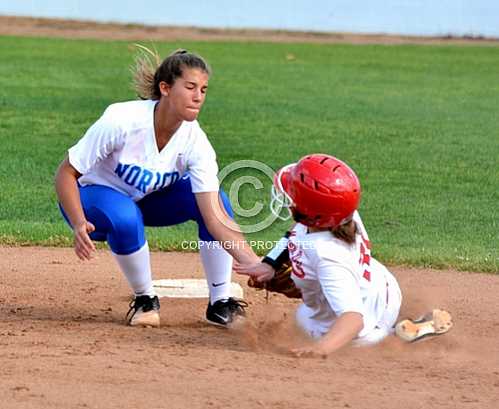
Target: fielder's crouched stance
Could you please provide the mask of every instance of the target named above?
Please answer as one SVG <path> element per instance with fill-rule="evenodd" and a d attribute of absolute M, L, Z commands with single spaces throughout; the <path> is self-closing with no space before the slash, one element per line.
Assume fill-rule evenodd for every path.
<path fill-rule="evenodd" d="M 292 281 L 301 295 L 303 302 L 297 309 L 296 319 L 300 327 L 318 342 L 293 350 L 296 355 L 326 355 L 354 341 L 360 344 L 375 344 L 393 332 L 401 304 L 401 291 L 395 278 L 386 268 L 371 256 L 371 245 L 366 231 L 357 210 L 360 201 L 361 189 L 357 176 L 345 163 L 331 156 L 320 154 L 313 154 L 305 157 L 295 164 L 288 165 L 279 171 L 274 179 L 273 200 L 288 206 L 296 224 L 262 262 L 251 265 L 236 265 L 234 271 L 252 276 L 250 281 L 263 282 L 272 280 L 276 271 L 281 271 L 281 264 L 289 258 L 292 265 Z"/>
<path fill-rule="evenodd" d="M 245 303 L 229 297 L 233 256 L 238 262 L 249 263 L 258 260 L 233 221 L 231 206 L 225 194 L 219 190 L 218 171 L 215 152 L 196 119 L 205 100 L 210 70 L 203 58 L 180 49 L 166 58 L 161 64 L 151 65 L 151 60 L 144 57 L 138 60 L 136 79 L 137 91 L 143 100 L 110 105 L 98 121 L 91 126 L 81 140 L 69 150 L 67 158 L 61 163 L 56 176 L 56 188 L 62 213 L 74 230 L 76 255 L 82 259 L 89 259 L 95 249 L 92 240 L 107 241 L 135 296 L 127 317 L 129 325 L 148 326 L 159 326 L 159 301 L 153 289 L 149 250 L 143 226 L 169 226 L 192 220 L 198 223 L 200 240 L 207 245 L 200 246 L 201 257 L 210 291 L 210 299 L 206 313 L 207 320 L 212 324 L 227 326 L 238 316 L 244 315 Z M 226 242 L 239 244 L 230 246 L 213 245 L 217 242 Z"/>

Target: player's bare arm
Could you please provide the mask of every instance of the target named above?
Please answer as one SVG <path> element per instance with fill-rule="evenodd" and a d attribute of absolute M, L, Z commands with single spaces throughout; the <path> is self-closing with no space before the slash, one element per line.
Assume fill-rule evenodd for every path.
<path fill-rule="evenodd" d="M 95 230 L 94 225 L 86 220 L 81 204 L 79 191 L 77 184 L 77 180 L 81 175 L 69 162 L 67 157 L 60 165 L 56 174 L 56 191 L 59 202 L 65 211 L 73 229 L 74 235 L 74 240 L 75 252 L 78 257 L 83 260 L 90 259 L 93 251 L 95 251 L 95 247 L 88 234 Z"/>
<path fill-rule="evenodd" d="M 261 262 L 250 264 L 244 264 L 234 263 L 233 269 L 236 273 L 249 276 L 259 282 L 263 282 L 271 280 L 274 276 L 276 271 L 273 267 L 268 264 Z"/>
<path fill-rule="evenodd" d="M 313 357 L 318 356 L 326 356 L 338 350 L 347 345 L 358 336 L 364 325 L 362 315 L 356 312 L 346 312 L 337 318 L 334 324 L 326 335 L 325 335 L 318 341 L 303 347 L 292 349 L 292 353 L 298 357 L 307 356 Z"/>
<path fill-rule="evenodd" d="M 229 217 L 220 204 L 218 192 L 203 192 L 195 194 L 196 200 L 206 226 L 211 235 L 218 241 L 222 243 L 227 252 L 233 256 L 237 262 L 244 264 L 252 264 L 259 263 L 259 258 L 254 252 L 243 236 L 238 225 Z"/>

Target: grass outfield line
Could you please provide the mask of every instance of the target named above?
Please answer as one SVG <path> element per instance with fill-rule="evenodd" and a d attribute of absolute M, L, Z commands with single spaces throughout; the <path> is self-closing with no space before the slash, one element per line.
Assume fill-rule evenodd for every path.
<path fill-rule="evenodd" d="M 182 45 L 205 56 L 214 69 L 209 92 L 200 120 L 217 152 L 221 169 L 235 161 L 246 159 L 258 160 L 275 169 L 310 152 L 330 153 L 346 161 L 357 171 L 363 185 L 362 216 L 372 239 L 375 256 L 386 263 L 491 272 L 499 271 L 499 214 L 499 119 L 498 110 L 499 78 L 496 68 L 499 64 L 499 47 L 415 46 L 177 42 L 155 44 L 163 55 Z M 129 42 L 0 37 L 0 244 L 71 245 L 71 235 L 58 213 L 52 175 L 68 149 L 111 102 L 134 99 L 128 68 L 134 56 Z M 183 240 L 196 240 L 196 229 L 193 223 L 173 228 L 148 230 L 152 248 L 182 250 Z M 248 209 L 258 202 L 268 203 L 270 181 L 259 172 L 245 170 L 263 181 L 264 189 L 256 190 L 250 185 L 242 186 L 240 198 L 242 206 Z M 284 222 L 276 222 L 263 231 L 249 235 L 249 240 L 270 241 L 277 240 L 288 225 Z M 253 224 L 268 215 L 266 211 L 252 218 L 237 218 L 242 225 Z M 232 176 L 224 181 L 225 190 L 230 191 Z"/>

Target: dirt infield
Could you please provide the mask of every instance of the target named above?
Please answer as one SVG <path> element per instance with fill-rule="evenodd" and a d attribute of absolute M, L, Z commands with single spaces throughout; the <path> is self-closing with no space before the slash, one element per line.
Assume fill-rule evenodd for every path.
<path fill-rule="evenodd" d="M 266 30 L 209 29 L 193 27 L 146 26 L 134 24 L 123 24 L 101 23 L 55 19 L 18 17 L 0 16 L 0 35 L 78 38 L 89 38 L 107 40 L 111 39 L 124 40 L 173 41 L 183 40 L 202 41 L 286 42 L 321 43 L 378 44 L 444 44 L 499 45 L 499 39 L 491 39 L 479 37 L 431 37 L 401 36 L 377 34 L 367 35 L 347 33 L 324 33 Z"/>
<path fill-rule="evenodd" d="M 496 408 L 499 397 L 499 345 L 497 341 L 499 277 L 472 273 L 393 268 L 405 295 L 401 316 L 412 316 L 436 306 L 448 309 L 455 316 L 455 327 L 447 334 L 409 345 L 393 337 L 373 349 L 348 348 L 326 359 L 300 359 L 288 356 L 283 352 L 303 339 L 294 326 L 292 316 L 296 302 L 274 295 L 267 304 L 263 293 L 248 289 L 243 278 L 234 278 L 243 286 L 249 306 L 247 327 L 239 331 L 229 331 L 212 327 L 203 321 L 206 300 L 162 299 L 162 327 L 158 329 L 137 329 L 123 325 L 129 299 L 128 287 L 108 251 L 99 251 L 95 259 L 86 263 L 78 261 L 70 248 L 0 248 L 0 392 L 2 408 L 221 408 L 394 408 Z M 155 279 L 203 277 L 198 254 L 153 253 L 152 259 Z"/>

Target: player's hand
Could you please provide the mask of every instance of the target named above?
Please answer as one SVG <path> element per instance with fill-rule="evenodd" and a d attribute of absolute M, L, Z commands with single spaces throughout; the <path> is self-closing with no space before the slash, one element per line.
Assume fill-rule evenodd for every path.
<path fill-rule="evenodd" d="M 293 356 L 301 358 L 321 358 L 326 359 L 330 352 L 328 351 L 319 344 L 311 345 L 302 347 L 296 348 L 291 349 L 290 352 Z"/>
<path fill-rule="evenodd" d="M 95 250 L 95 246 L 91 239 L 90 240 L 89 234 L 95 231 L 95 227 L 91 222 L 85 221 L 73 227 L 74 237 L 74 242 L 75 252 L 78 257 L 82 260 L 88 260 L 92 258 L 92 254 Z"/>
<path fill-rule="evenodd" d="M 275 269 L 268 264 L 260 262 L 257 263 L 247 264 L 234 263 L 233 268 L 234 271 L 239 274 L 252 276 L 251 277 L 259 282 L 267 281 L 272 279 L 275 273 Z"/>

